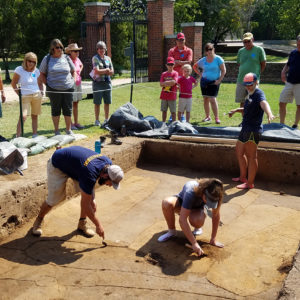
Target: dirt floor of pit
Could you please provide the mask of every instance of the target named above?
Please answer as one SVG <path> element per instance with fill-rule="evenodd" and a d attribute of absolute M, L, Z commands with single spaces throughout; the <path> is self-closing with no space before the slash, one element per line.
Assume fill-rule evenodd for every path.
<path fill-rule="evenodd" d="M 296 195 L 295 188 L 267 183 L 257 183 L 256 189 L 248 191 L 237 190 L 230 181 L 230 177 L 220 177 L 225 183 L 226 193 L 221 211 L 221 223 L 217 239 L 225 243 L 225 249 L 219 249 L 208 245 L 211 231 L 211 221 L 208 217 L 203 229 L 204 233 L 198 239 L 207 256 L 198 259 L 184 245 L 186 241 L 177 224 L 178 237 L 164 243 L 158 243 L 156 238 L 167 229 L 161 210 L 161 201 L 164 197 L 178 192 L 186 181 L 191 178 L 216 175 L 208 172 L 198 172 L 167 166 L 145 164 L 127 172 L 119 192 L 107 187 L 102 187 L 97 190 L 96 199 L 98 206 L 98 215 L 104 225 L 107 247 L 102 246 L 100 237 L 86 238 L 80 235 L 76 230 L 80 204 L 80 198 L 76 197 L 64 202 L 46 217 L 43 238 L 38 238 L 31 236 L 30 229 L 33 221 L 26 224 L 2 242 L 0 248 L 0 283 L 1 299 L 100 299 L 104 297 L 111 299 L 136 298 L 143 299 L 170 298 L 175 299 L 276 299 L 286 276 L 291 267 L 293 258 L 298 248 L 300 232 L 300 199 Z M 282 196 L 277 192 L 281 187 L 285 192 Z"/>

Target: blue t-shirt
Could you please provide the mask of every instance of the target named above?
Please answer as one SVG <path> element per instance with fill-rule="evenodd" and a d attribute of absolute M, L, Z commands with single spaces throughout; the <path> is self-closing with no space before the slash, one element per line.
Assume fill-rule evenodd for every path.
<path fill-rule="evenodd" d="M 288 82 L 294 84 L 299 84 L 300 82 L 300 52 L 296 49 L 290 53 L 289 58 L 287 64 L 289 68 L 288 72 L 287 81 Z"/>
<path fill-rule="evenodd" d="M 59 169 L 73 179 L 77 180 L 81 189 L 86 193 L 91 195 L 93 191 L 95 183 L 99 177 L 101 171 L 105 165 L 111 165 L 112 161 L 107 157 L 99 154 L 89 149 L 78 146 L 72 146 L 55 151 L 52 157 L 52 162 L 53 166 Z"/>
<path fill-rule="evenodd" d="M 221 74 L 220 65 L 224 64 L 224 61 L 220 56 L 216 55 L 215 56 L 212 62 L 207 62 L 207 61 L 206 57 L 201 58 L 198 62 L 198 67 L 202 69 L 203 71 L 202 77 L 208 80 L 213 81 L 219 79 L 219 78 Z"/>
<path fill-rule="evenodd" d="M 262 124 L 264 111 L 263 110 L 260 105 L 261 100 L 262 101 L 266 101 L 266 99 L 265 95 L 263 91 L 257 88 L 256 88 L 253 94 L 251 95 L 247 95 L 245 99 L 246 99 L 244 106 L 244 114 L 242 124 L 242 131 L 251 132 L 257 132 L 261 133 L 263 130 Z"/>
<path fill-rule="evenodd" d="M 194 180 L 190 181 L 188 181 L 184 186 L 182 190 L 177 196 L 181 199 L 182 199 L 182 204 L 180 205 L 186 209 L 192 210 L 193 209 L 203 209 L 205 204 L 201 197 L 198 197 L 195 195 L 194 188 L 198 186 L 198 182 Z"/>

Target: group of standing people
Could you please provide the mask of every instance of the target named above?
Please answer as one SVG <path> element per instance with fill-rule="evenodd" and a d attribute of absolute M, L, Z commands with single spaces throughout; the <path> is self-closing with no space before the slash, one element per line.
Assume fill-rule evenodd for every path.
<path fill-rule="evenodd" d="M 210 105 L 214 114 L 216 125 L 221 123 L 219 116 L 217 98 L 219 87 L 226 73 L 224 61 L 220 56 L 216 55 L 213 44 L 207 43 L 204 48 L 205 52 L 205 56 L 195 63 L 192 69 L 191 65 L 193 58 L 193 51 L 185 45 L 185 35 L 181 32 L 176 35 L 176 47 L 169 49 L 166 67 L 167 67 L 167 71 L 161 74 L 160 83 L 162 90 L 160 98 L 161 100 L 162 121 L 165 122 L 168 108 L 170 109 L 173 123 L 176 119 L 176 110 L 177 88 L 179 88 L 178 115 L 178 120 L 182 119 L 184 112 L 186 112 L 186 121 L 189 122 L 192 105 L 192 89 L 196 87 L 198 83 L 191 75 L 193 69 L 200 77 L 200 86 L 204 101 L 204 109 L 206 115 L 202 122 L 211 122 L 210 111 Z"/>
<path fill-rule="evenodd" d="M 66 134 L 72 135 L 74 130 L 82 129 L 85 127 L 78 122 L 78 104 L 82 97 L 81 73 L 83 68 L 83 64 L 79 58 L 79 51 L 83 49 L 75 43 L 71 43 L 65 49 L 60 39 L 53 39 L 50 44 L 49 54 L 44 57 L 38 70 L 37 66 L 38 60 L 35 53 L 29 52 L 25 54 L 22 65 L 15 69 L 11 84 L 18 97 L 21 92 L 23 123 L 31 112 L 32 126 L 32 134 L 33 138 L 37 136 L 38 122 L 38 117 L 41 113 L 42 98 L 44 95 L 44 84 L 46 87 L 46 94 L 50 100 L 52 121 L 53 121 L 55 135 L 61 135 L 59 125 L 61 113 L 64 117 L 66 129 Z M 107 49 L 105 43 L 101 41 L 96 45 L 97 53 L 92 59 L 93 71 L 93 87 L 94 97 L 95 125 L 100 126 L 99 116 L 100 112 L 100 105 L 104 99 L 105 122 L 109 115 L 109 106 L 111 103 L 111 77 L 114 72 L 113 66 L 110 57 L 105 55 Z M 21 136 L 21 120 L 19 119 L 16 132 L 16 137 Z M 2 80 L 0 80 L 0 87 L 2 95 L 2 102 L 6 100 Z M 2 115 L 1 104 L 0 106 L 0 118 Z M 74 122 L 72 122 L 72 112 L 73 114 Z"/>

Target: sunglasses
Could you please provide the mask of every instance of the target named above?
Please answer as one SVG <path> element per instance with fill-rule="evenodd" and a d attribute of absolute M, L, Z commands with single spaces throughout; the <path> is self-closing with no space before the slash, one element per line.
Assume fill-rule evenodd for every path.
<path fill-rule="evenodd" d="M 212 51 L 214 49 L 212 48 L 207 48 L 206 51 Z"/>
<path fill-rule="evenodd" d="M 26 61 L 30 63 L 36 64 L 36 61 L 28 60 Z"/>
<path fill-rule="evenodd" d="M 250 43 L 252 41 L 250 40 L 246 40 L 242 42 L 245 44 Z"/>
<path fill-rule="evenodd" d="M 73 50 L 71 52 L 79 53 L 78 52 L 80 51 L 78 50 Z"/>
<path fill-rule="evenodd" d="M 56 46 L 55 49 L 61 49 L 62 51 L 63 47 L 59 46 Z"/>

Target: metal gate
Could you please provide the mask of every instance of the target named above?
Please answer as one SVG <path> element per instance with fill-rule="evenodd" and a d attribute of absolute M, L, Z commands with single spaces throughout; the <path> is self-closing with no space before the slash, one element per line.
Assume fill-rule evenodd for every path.
<path fill-rule="evenodd" d="M 105 13 L 105 19 L 110 21 L 111 23 L 116 22 L 128 22 L 132 23 L 132 40 L 134 44 L 134 78 L 135 82 L 143 81 L 144 80 L 148 80 L 148 41 L 147 36 L 148 32 L 147 27 L 147 6 L 145 0 L 128 0 L 122 1 L 116 0 L 112 0 L 110 9 Z"/>

